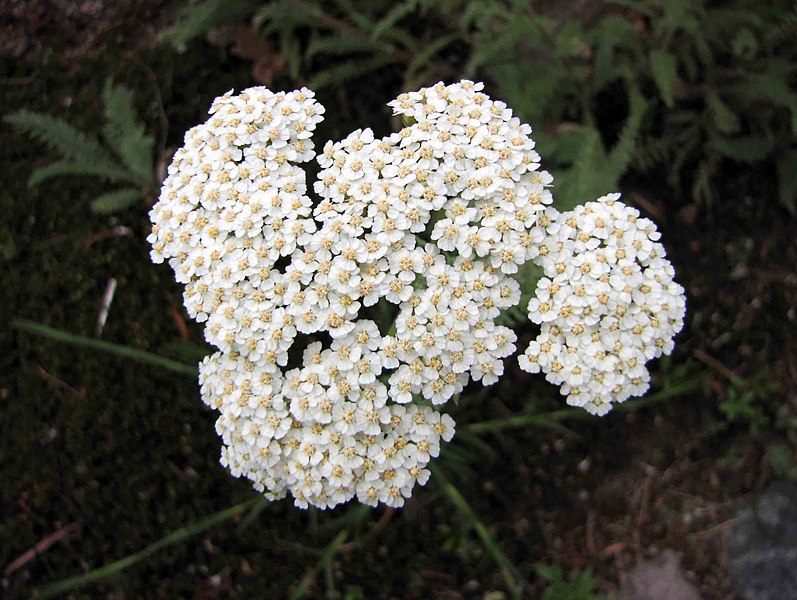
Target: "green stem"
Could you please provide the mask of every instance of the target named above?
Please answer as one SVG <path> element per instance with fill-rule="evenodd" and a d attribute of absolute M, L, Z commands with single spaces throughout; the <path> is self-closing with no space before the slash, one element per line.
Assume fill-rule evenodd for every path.
<path fill-rule="evenodd" d="M 139 551 L 107 565 L 80 575 L 71 577 L 46 587 L 34 597 L 41 598 L 49 598 L 68 591 L 81 587 L 119 572 L 129 567 L 161 549 L 203 532 L 210 528 L 227 520 L 231 517 L 244 511 L 255 503 L 258 497 L 206 517 L 183 527 Z"/>
<path fill-rule="evenodd" d="M 182 374 L 195 377 L 199 374 L 197 367 L 183 363 L 158 355 L 134 348 L 97 339 L 74 334 L 53 328 L 43 324 L 23 319 L 15 319 L 11 323 L 12 327 L 51 339 L 55 341 L 98 350 L 133 360 L 154 365 Z"/>
<path fill-rule="evenodd" d="M 592 418 L 591 414 L 580 408 L 567 408 L 544 413 L 515 415 L 468 425 L 466 429 L 473 433 L 481 433 L 530 426 L 538 426 L 555 429 L 559 421 L 571 419 L 583 419 Z M 687 394 L 701 389 L 703 384 L 703 377 L 701 376 L 666 387 L 658 392 L 645 397 L 615 405 L 613 411 L 631 411 L 669 399 Z"/>
<path fill-rule="evenodd" d="M 348 531 L 344 530 L 338 534 L 326 548 L 323 553 L 317 564 L 312 567 L 306 574 L 290 596 L 288 600 L 297 600 L 303 597 L 309 587 L 314 580 L 319 571 L 325 570 L 331 567 L 331 562 L 338 549 L 343 543 L 348 535 Z"/>
<path fill-rule="evenodd" d="M 521 587 L 516 578 L 517 570 L 502 551 L 488 529 L 479 519 L 457 488 L 447 480 L 440 469 L 431 462 L 428 466 L 437 485 L 439 485 L 460 513 L 466 523 L 472 527 L 479 537 L 487 550 L 500 569 L 509 589 L 510 596 L 515 600 L 519 600 L 521 596 Z"/>

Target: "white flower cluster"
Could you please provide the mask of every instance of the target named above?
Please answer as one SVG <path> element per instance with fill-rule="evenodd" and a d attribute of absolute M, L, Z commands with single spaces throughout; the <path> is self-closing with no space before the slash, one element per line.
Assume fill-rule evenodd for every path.
<path fill-rule="evenodd" d="M 545 372 L 547 380 L 560 386 L 569 404 L 583 407 L 592 413 L 602 415 L 610 410 L 612 402 L 622 402 L 631 396 L 641 395 L 647 390 L 650 378 L 644 363 L 672 351 L 674 335 L 683 327 L 685 300 L 683 288 L 673 281 L 674 270 L 667 259 L 654 223 L 640 216 L 638 211 L 618 201 L 619 194 L 611 194 L 562 214 L 553 212 L 545 222 L 543 239 L 536 262 L 543 268 L 545 276 L 537 284 L 536 295 L 528 304 L 529 318 L 541 326 L 541 333 L 519 358 L 520 367 L 532 373 Z"/>
<path fill-rule="evenodd" d="M 221 350 L 204 361 L 199 369 L 203 400 L 221 413 L 216 426 L 225 443 L 222 460 L 236 476 L 247 476 L 272 499 L 292 493 L 298 506 L 330 507 L 355 497 L 368 504 L 401 505 L 415 484 L 428 479 L 427 463 L 453 435 L 454 420 L 428 407 L 410 403 L 415 396 L 440 405 L 462 390 L 471 377 L 489 385 L 503 373 L 502 359 L 514 352 L 515 333 L 493 322 L 501 310 L 517 304 L 521 291 L 511 276 L 524 261 L 537 257 L 541 231 L 534 226 L 551 198 L 527 125 L 522 125 L 506 106 L 481 93 L 481 84 L 463 82 L 448 86 L 442 84 L 399 97 L 391 106 L 415 123 L 380 141 L 368 130 L 356 131 L 340 143 L 328 143 L 318 159 L 322 169 L 314 188 L 322 199 L 315 207 L 306 193 L 305 172 L 296 165 L 314 157 L 311 136 L 324 111 L 308 89 L 278 94 L 254 87 L 234 97 L 229 93 L 213 102 L 210 121 L 189 131 L 169 170 L 159 201 L 151 210 L 153 261 L 167 260 L 186 287 L 184 301 L 190 316 L 206 324 L 206 338 Z M 369 316 L 395 315 L 393 328 L 385 334 Z"/>

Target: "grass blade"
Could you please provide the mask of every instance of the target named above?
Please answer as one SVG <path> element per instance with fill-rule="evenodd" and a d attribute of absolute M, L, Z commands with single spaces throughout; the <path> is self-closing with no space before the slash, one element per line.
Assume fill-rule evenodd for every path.
<path fill-rule="evenodd" d="M 158 366 L 178 373 L 198 377 L 198 367 L 179 362 L 159 355 L 123 345 L 70 333 L 39 323 L 23 319 L 13 319 L 12 327 L 51 339 L 55 341 L 98 350 L 121 357 Z"/>
<path fill-rule="evenodd" d="M 502 572 L 512 598 L 517 600 L 521 599 L 521 589 L 516 577 L 517 570 L 500 548 L 497 543 L 484 524 L 480 521 L 458 489 L 448 481 L 436 465 L 431 462 L 428 466 L 437 485 L 441 487 L 445 494 L 458 510 L 465 520 L 476 532 L 486 549 Z"/>
<path fill-rule="evenodd" d="M 591 414 L 580 408 L 567 408 L 560 410 L 534 414 L 520 414 L 471 424 L 466 427 L 467 431 L 477 434 L 513 428 L 534 426 L 550 429 L 569 436 L 578 435 L 559 423 L 564 420 L 593 418 Z M 681 382 L 669 385 L 655 393 L 636 399 L 613 405 L 613 411 L 631 411 L 669 399 L 685 395 L 700 390 L 703 385 L 703 377 L 699 376 Z"/>
<path fill-rule="evenodd" d="M 311 568 L 291 594 L 288 600 L 298 600 L 303 597 L 311 583 L 313 582 L 317 574 L 328 566 L 338 549 L 343 543 L 348 535 L 348 531 L 344 530 L 338 534 L 326 548 L 316 565 Z"/>
<path fill-rule="evenodd" d="M 69 578 L 48 586 L 41 590 L 35 597 L 40 598 L 49 598 L 65 592 L 70 591 L 119 572 L 127 568 L 159 550 L 205 531 L 252 506 L 258 497 L 248 501 L 213 514 L 181 528 L 139 551 L 107 565 L 78 576 Z"/>

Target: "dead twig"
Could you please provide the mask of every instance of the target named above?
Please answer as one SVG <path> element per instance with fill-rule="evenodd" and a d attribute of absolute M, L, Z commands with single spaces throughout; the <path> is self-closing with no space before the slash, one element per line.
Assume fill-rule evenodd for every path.
<path fill-rule="evenodd" d="M 738 383 L 742 381 L 742 378 L 718 360 L 697 347 L 692 353 L 697 359 L 714 370 L 733 383 Z"/>
<path fill-rule="evenodd" d="M 3 573 L 6 577 L 22 567 L 29 562 L 33 560 L 47 550 L 54 544 L 61 540 L 77 528 L 77 524 L 73 523 L 48 535 L 5 567 Z"/>
<path fill-rule="evenodd" d="M 78 389 L 72 386 L 58 377 L 47 372 L 43 367 L 39 366 L 38 371 L 39 377 L 48 382 L 54 385 L 59 389 L 65 391 L 71 395 L 80 398 L 85 397 L 85 389 Z"/>

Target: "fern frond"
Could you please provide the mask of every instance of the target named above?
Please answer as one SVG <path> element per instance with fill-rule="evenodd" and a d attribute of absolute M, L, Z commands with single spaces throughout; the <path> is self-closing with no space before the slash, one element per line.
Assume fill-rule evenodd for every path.
<path fill-rule="evenodd" d="M 106 140 L 128 169 L 134 174 L 140 177 L 140 183 L 147 185 L 154 186 L 153 151 L 154 139 L 148 135 L 143 125 L 138 121 L 133 104 L 133 94 L 123 86 L 114 85 L 110 78 L 106 82 L 103 94 L 105 105 L 105 111 L 106 123 L 103 129 L 103 133 Z"/>
<path fill-rule="evenodd" d="M 677 77 L 677 68 L 675 57 L 667 51 L 661 50 L 653 50 L 650 55 L 650 66 L 654 81 L 666 106 L 672 108 L 674 101 L 675 85 Z"/>
<path fill-rule="evenodd" d="M 323 54 L 339 56 L 345 56 L 356 53 L 369 52 L 382 48 L 382 43 L 342 33 L 338 33 L 332 35 L 315 39 L 310 44 L 307 51 L 308 56 L 312 56 L 318 54 Z"/>
<path fill-rule="evenodd" d="M 772 150 L 774 146 L 773 140 L 764 137 L 754 136 L 749 136 L 730 139 L 717 137 L 709 140 L 708 147 L 718 153 L 738 162 L 754 162 L 762 160 L 768 156 Z"/>
<path fill-rule="evenodd" d="M 391 55 L 378 55 L 373 57 L 364 59 L 355 59 L 342 63 L 336 65 L 318 73 L 309 84 L 310 88 L 317 90 L 330 85 L 340 83 L 370 73 L 398 60 L 398 59 Z"/>
<path fill-rule="evenodd" d="M 361 10 L 352 5 L 351 0 L 334 0 L 347 19 L 354 23 L 359 28 L 366 31 L 371 31 L 375 25 L 373 21 Z"/>
<path fill-rule="evenodd" d="M 779 159 L 777 165 L 777 169 L 779 184 L 779 198 L 781 205 L 785 207 L 793 216 L 797 216 L 797 150 L 792 150 L 783 154 Z"/>
<path fill-rule="evenodd" d="M 87 176 L 94 176 L 103 177 L 115 182 L 131 182 L 138 183 L 136 178 L 128 171 L 120 166 L 82 160 L 75 161 L 67 160 L 60 160 L 40 168 L 33 172 L 28 182 L 28 187 L 33 187 L 51 178 L 64 175 Z"/>
<path fill-rule="evenodd" d="M 770 27 L 765 27 L 764 37 L 767 41 L 768 48 L 775 48 L 784 41 L 789 40 L 793 41 L 797 30 L 797 8 L 777 19 L 774 19 L 769 23 Z"/>
<path fill-rule="evenodd" d="M 432 57 L 441 51 L 441 50 L 461 37 L 459 33 L 452 33 L 440 37 L 417 51 L 417 52 L 408 66 L 405 77 L 409 80 L 424 66 L 428 64 Z"/>
<path fill-rule="evenodd" d="M 176 23 L 169 29 L 162 33 L 161 40 L 170 44 L 179 52 L 184 52 L 188 42 L 204 34 L 213 28 L 243 20 L 253 12 L 259 3 L 255 0 L 203 0 L 205 1 L 191 3 L 181 9 L 178 15 Z"/>
<path fill-rule="evenodd" d="M 633 168 L 641 172 L 648 171 L 659 165 L 670 163 L 672 155 L 671 148 L 671 142 L 663 138 L 647 138 L 638 141 L 632 156 L 632 160 L 631 164 Z"/>
<path fill-rule="evenodd" d="M 631 162 L 640 130 L 644 113 L 646 108 L 646 103 L 642 94 L 633 89 L 629 93 L 629 114 L 617 141 L 611 150 L 607 158 L 607 168 L 604 172 L 607 179 L 611 179 L 614 187 L 624 173 Z"/>
<path fill-rule="evenodd" d="M 571 210 L 576 206 L 592 199 L 591 194 L 596 190 L 610 191 L 613 187 L 613 182 L 607 182 L 603 172 L 606 161 L 606 156 L 600 138 L 598 130 L 593 127 L 583 127 L 580 135 L 581 141 L 577 156 L 570 169 L 556 175 L 556 188 L 554 205 L 558 210 L 563 211 Z"/>
<path fill-rule="evenodd" d="M 142 195 L 139 190 L 132 188 L 124 188 L 106 193 L 94 199 L 91 203 L 91 210 L 96 213 L 101 214 L 107 214 L 121 210 L 130 206 L 138 202 L 142 199 Z"/>
<path fill-rule="evenodd" d="M 405 0 L 392 8 L 383 18 L 378 21 L 370 32 L 371 39 L 376 40 L 381 39 L 385 33 L 392 29 L 399 21 L 413 13 L 417 9 L 417 4 L 416 0 Z"/>
<path fill-rule="evenodd" d="M 21 110 L 5 116 L 4 120 L 19 129 L 29 134 L 74 162 L 87 163 L 94 163 L 108 171 L 124 170 L 109 154 L 105 148 L 95 140 L 90 138 L 64 121 L 50 116 L 25 110 Z"/>

